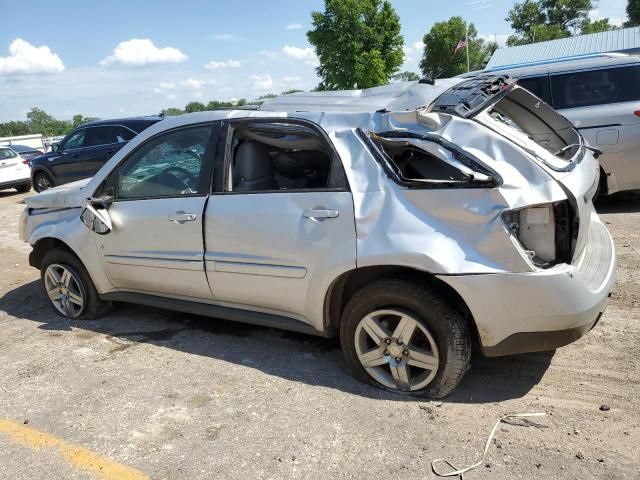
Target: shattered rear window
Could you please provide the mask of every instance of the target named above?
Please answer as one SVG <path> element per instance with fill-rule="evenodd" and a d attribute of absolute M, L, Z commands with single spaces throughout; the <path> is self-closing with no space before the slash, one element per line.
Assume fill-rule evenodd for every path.
<path fill-rule="evenodd" d="M 438 137 L 429 135 L 419 135 L 404 131 L 377 133 L 360 131 L 359 135 L 370 144 L 372 152 L 388 173 L 396 182 L 408 187 L 426 188 L 496 186 L 499 182 L 497 174 L 453 145 Z"/>

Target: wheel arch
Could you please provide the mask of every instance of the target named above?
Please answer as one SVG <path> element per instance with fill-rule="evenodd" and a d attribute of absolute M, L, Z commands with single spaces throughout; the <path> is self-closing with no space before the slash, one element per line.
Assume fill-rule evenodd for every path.
<path fill-rule="evenodd" d="M 332 282 L 325 296 L 324 311 L 324 323 L 326 329 L 338 331 L 343 311 L 346 304 L 353 294 L 363 287 L 378 280 L 399 279 L 408 280 L 426 287 L 433 292 L 440 295 L 451 307 L 460 313 L 468 324 L 472 333 L 474 347 L 480 347 L 480 339 L 476 324 L 471 311 L 462 297 L 455 289 L 431 273 L 404 266 L 388 265 L 380 265 L 352 269 L 342 274 Z"/>
<path fill-rule="evenodd" d="M 29 256 L 29 264 L 40 271 L 42 260 L 46 254 L 56 248 L 64 250 L 68 252 L 78 259 L 79 262 L 83 263 L 81 259 L 68 244 L 58 238 L 48 236 L 39 239 L 33 244 L 32 251 Z"/>

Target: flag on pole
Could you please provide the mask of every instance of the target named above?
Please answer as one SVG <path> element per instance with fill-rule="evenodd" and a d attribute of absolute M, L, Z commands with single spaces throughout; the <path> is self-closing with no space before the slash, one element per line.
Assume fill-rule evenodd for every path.
<path fill-rule="evenodd" d="M 454 50 L 454 55 L 458 51 L 462 49 L 467 48 L 467 35 L 464 35 L 459 41 L 457 45 Z"/>

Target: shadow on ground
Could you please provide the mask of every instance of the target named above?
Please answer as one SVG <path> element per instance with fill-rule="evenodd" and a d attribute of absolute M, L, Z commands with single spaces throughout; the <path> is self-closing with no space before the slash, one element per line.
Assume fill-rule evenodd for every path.
<path fill-rule="evenodd" d="M 415 401 L 415 399 L 370 387 L 354 379 L 346 372 L 337 339 L 327 339 L 273 329 L 127 304 L 119 304 L 114 311 L 101 319 L 90 321 L 68 321 L 56 315 L 46 300 L 39 281 L 34 281 L 6 293 L 0 300 L 0 310 L 17 318 L 39 323 L 38 328 L 57 332 L 51 336 L 51 342 L 64 341 L 66 332 L 81 329 L 104 334 L 114 345 L 109 354 L 115 355 L 140 343 L 147 343 L 191 354 L 214 358 L 246 366 L 293 381 L 337 389 L 352 394 L 373 398 L 400 401 Z M 494 402 L 523 397 L 538 383 L 549 366 L 554 352 L 540 353 L 498 358 L 485 358 L 477 354 L 472 360 L 472 367 L 457 390 L 447 398 L 445 402 L 462 403 Z"/>
<path fill-rule="evenodd" d="M 627 213 L 640 212 L 640 192 L 626 192 L 607 196 L 600 196 L 596 199 L 595 204 L 596 209 L 599 214 L 618 213 Z"/>

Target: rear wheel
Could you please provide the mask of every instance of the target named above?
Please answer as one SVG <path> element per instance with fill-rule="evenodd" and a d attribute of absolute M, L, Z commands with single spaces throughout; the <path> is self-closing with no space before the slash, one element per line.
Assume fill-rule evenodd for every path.
<path fill-rule="evenodd" d="M 344 355 L 353 374 L 364 381 L 383 388 L 404 393 L 439 398 L 446 396 L 458 385 L 469 366 L 471 348 L 470 333 L 462 316 L 431 292 L 418 284 L 403 280 L 388 280 L 375 283 L 357 292 L 346 305 L 342 319 L 340 331 L 341 343 Z"/>
<path fill-rule="evenodd" d="M 31 183 L 27 183 L 16 187 L 16 190 L 20 193 L 25 193 L 31 190 Z"/>
<path fill-rule="evenodd" d="M 45 172 L 41 171 L 34 174 L 34 190 L 38 193 L 53 187 L 55 184 L 52 178 Z"/>
<path fill-rule="evenodd" d="M 54 249 L 45 255 L 41 264 L 41 276 L 45 292 L 52 306 L 59 315 L 71 319 L 92 319 L 100 317 L 110 309 L 112 303 L 101 301 L 88 273 L 82 264 L 74 255 L 63 249 Z"/>

